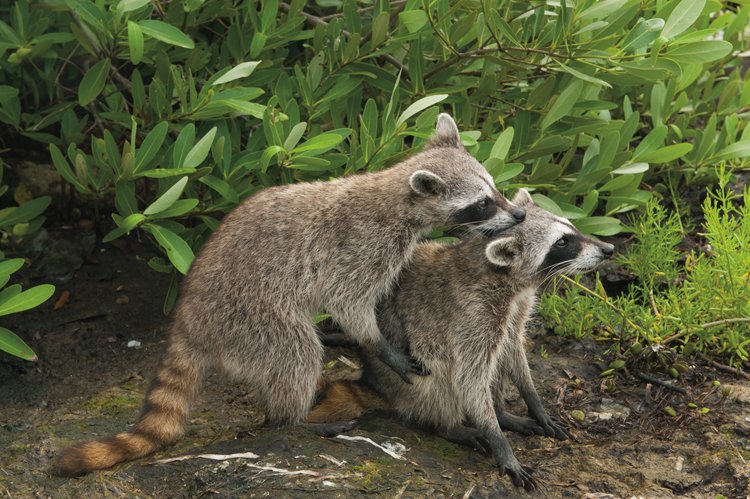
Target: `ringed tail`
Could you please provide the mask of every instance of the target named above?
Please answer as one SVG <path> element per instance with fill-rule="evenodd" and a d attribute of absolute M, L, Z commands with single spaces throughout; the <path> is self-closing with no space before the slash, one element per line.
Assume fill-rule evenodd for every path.
<path fill-rule="evenodd" d="M 183 354 L 185 350 L 172 345 L 158 367 L 156 376 L 146 395 L 142 411 L 134 427 L 129 431 L 120 433 L 110 437 L 83 442 L 62 450 L 56 459 L 52 469 L 56 474 L 64 476 L 79 476 L 95 470 L 108 468 L 118 463 L 135 459 L 149 454 L 176 441 L 184 432 L 190 404 L 198 388 L 201 377 L 201 369 L 191 357 Z"/>
<path fill-rule="evenodd" d="M 319 379 L 318 384 L 318 391 L 314 405 L 308 414 L 307 423 L 329 423 L 352 420 L 371 410 L 388 408 L 386 402 L 373 390 L 364 384 L 361 380 L 353 381 L 342 381 L 330 382 Z"/>

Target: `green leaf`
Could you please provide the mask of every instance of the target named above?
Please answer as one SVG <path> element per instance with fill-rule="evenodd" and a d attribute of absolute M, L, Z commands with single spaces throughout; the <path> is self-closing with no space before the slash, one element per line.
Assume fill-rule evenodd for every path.
<path fill-rule="evenodd" d="M 194 253 L 190 247 L 180 236 L 165 228 L 155 224 L 147 224 L 142 227 L 152 234 L 155 238 L 160 246 L 165 250 L 170 261 L 180 273 L 186 274 L 194 258 Z"/>
<path fill-rule="evenodd" d="M 685 63 L 689 64 L 696 63 L 706 63 L 715 61 L 722 58 L 731 52 L 733 47 L 731 43 L 723 40 L 706 40 L 677 46 L 667 51 L 664 55 L 669 58 L 679 63 Z"/>
<path fill-rule="evenodd" d="M 225 73 L 220 77 L 214 81 L 212 85 L 218 85 L 226 83 L 249 76 L 255 69 L 259 65 L 261 61 L 251 61 L 239 64 Z"/>
<path fill-rule="evenodd" d="M 493 177 L 494 182 L 497 184 L 513 178 L 519 174 L 524 170 L 524 165 L 521 163 L 511 163 L 504 165 L 502 171 Z"/>
<path fill-rule="evenodd" d="M 648 163 L 642 162 L 637 162 L 635 163 L 628 163 L 616 169 L 611 172 L 613 174 L 623 175 L 628 174 L 635 174 L 642 173 L 648 171 L 649 167 Z"/>
<path fill-rule="evenodd" d="M 425 11 L 421 10 L 409 10 L 411 11 L 401 12 L 398 17 L 402 25 L 406 27 L 409 33 L 414 33 L 418 31 L 428 23 L 428 17 Z"/>
<path fill-rule="evenodd" d="M 195 173 L 199 171 L 194 168 L 157 168 L 155 169 L 151 169 L 139 174 L 137 177 L 160 178 L 166 178 L 176 176 L 189 175 Z"/>
<path fill-rule="evenodd" d="M 149 4 L 151 0 L 121 0 L 117 5 L 117 9 L 120 13 L 124 13 L 134 11 L 139 9 Z"/>
<path fill-rule="evenodd" d="M 49 205 L 51 201 L 51 196 L 43 196 L 27 202 L 16 208 L 4 217 L 0 218 L 0 227 L 9 227 L 18 223 L 26 223 L 42 214 Z"/>
<path fill-rule="evenodd" d="M 109 58 L 105 58 L 90 68 L 83 77 L 79 85 L 78 92 L 78 101 L 81 106 L 85 106 L 95 100 L 104 88 L 111 65 Z"/>
<path fill-rule="evenodd" d="M 372 48 L 377 47 L 386 40 L 390 21 L 390 16 L 388 12 L 384 11 L 372 20 Z"/>
<path fill-rule="evenodd" d="M 710 161 L 715 162 L 746 157 L 750 156 L 750 140 L 743 140 L 729 145 L 722 149 L 715 155 L 710 158 Z"/>
<path fill-rule="evenodd" d="M 318 153 L 332 149 L 342 142 L 345 138 L 337 133 L 328 132 L 323 134 L 313 137 L 291 151 L 294 154 L 305 152 L 317 151 Z"/>
<path fill-rule="evenodd" d="M 42 284 L 22 292 L 16 295 L 0 304 L 0 316 L 2 316 L 27 310 L 36 307 L 50 298 L 53 294 L 55 290 L 55 286 L 48 284 Z"/>
<path fill-rule="evenodd" d="M 0 85 L 0 104 L 7 102 L 15 97 L 19 96 L 19 90 L 14 87 L 6 85 Z"/>
<path fill-rule="evenodd" d="M 622 7 L 626 5 L 627 0 L 604 0 L 593 2 L 593 5 L 577 15 L 577 18 L 581 20 L 592 19 L 598 19 L 606 17 L 617 11 Z"/>
<path fill-rule="evenodd" d="M 29 346 L 19 337 L 9 330 L 3 327 L 0 327 L 0 349 L 10 354 L 32 362 L 38 360 L 37 356 Z"/>
<path fill-rule="evenodd" d="M 691 27 L 699 17 L 705 5 L 706 0 L 682 0 L 673 10 L 666 22 L 662 31 L 661 36 L 669 40 Z"/>
<path fill-rule="evenodd" d="M 220 194 L 225 199 L 235 204 L 239 203 L 239 197 L 236 191 L 228 184 L 224 181 L 214 176 L 209 175 L 199 178 L 200 182 L 208 186 Z"/>
<path fill-rule="evenodd" d="M 178 199 L 181 195 L 188 181 L 188 177 L 186 176 L 180 179 L 157 199 L 146 208 L 143 213 L 146 215 L 151 215 L 159 213 L 171 207 Z"/>
<path fill-rule="evenodd" d="M 639 159 L 644 162 L 649 163 L 665 163 L 680 158 L 692 150 L 693 145 L 689 143 L 681 143 L 668 146 L 652 151 L 640 155 Z"/>
<path fill-rule="evenodd" d="M 190 150 L 187 154 L 183 163 L 181 166 L 188 168 L 193 168 L 197 167 L 205 160 L 208 155 L 218 128 L 215 126 L 206 133 Z"/>
<path fill-rule="evenodd" d="M 448 97 L 448 94 L 439 94 L 422 98 L 412 104 L 405 109 L 398 118 L 395 125 L 398 127 L 412 116 L 442 101 Z"/>
<path fill-rule="evenodd" d="M 176 27 L 158 20 L 144 20 L 137 22 L 143 33 L 156 39 L 172 45 L 189 49 L 195 48 L 193 41 L 186 35 Z"/>
<path fill-rule="evenodd" d="M 20 258 L 13 258 L 15 259 L 10 259 L 0 262 L 0 275 L 9 275 L 15 272 L 21 268 L 24 263 L 24 259 Z"/>
<path fill-rule="evenodd" d="M 150 161 L 154 158 L 159 151 L 166 137 L 168 129 L 168 124 L 166 121 L 162 121 L 155 126 L 147 135 L 138 149 L 137 148 L 134 168 L 134 172 L 138 172 L 139 169 L 148 165 Z"/>
<path fill-rule="evenodd" d="M 579 79 L 597 85 L 604 86 L 611 89 L 611 85 L 605 81 L 590 75 L 586 74 L 564 64 L 558 61 L 557 60 L 557 65 L 564 71 L 574 76 Z"/>
<path fill-rule="evenodd" d="M 509 151 L 514 135 L 514 127 L 508 127 L 499 135 L 490 153 L 490 158 L 496 158 L 505 160 Z"/>
<path fill-rule="evenodd" d="M 195 138 L 195 126 L 193 123 L 189 123 L 182 128 L 174 144 L 173 151 L 173 163 L 175 166 L 183 164 L 184 161 L 191 147 L 193 146 Z"/>
<path fill-rule="evenodd" d="M 542 120 L 541 125 L 542 131 L 568 114 L 572 109 L 579 97 L 583 88 L 583 81 L 574 79 L 558 97 Z"/>
<path fill-rule="evenodd" d="M 199 204 L 199 199 L 182 199 L 178 200 L 169 208 L 151 217 L 157 219 L 178 217 L 187 214 Z"/>
<path fill-rule="evenodd" d="M 55 167 L 58 172 L 66 181 L 74 186 L 78 191 L 83 193 L 87 192 L 86 186 L 81 183 L 73 172 L 67 160 L 55 144 L 50 144 L 49 149 L 51 158 Z"/>
<path fill-rule="evenodd" d="M 531 195 L 534 203 L 547 211 L 559 216 L 562 216 L 563 213 L 561 208 L 557 204 L 557 203 L 548 197 L 542 194 L 535 193 Z"/>
<path fill-rule="evenodd" d="M 662 145 L 669 129 L 664 125 L 659 125 L 652 129 L 649 133 L 639 144 L 636 148 L 633 154 L 632 161 L 639 160 L 643 154 L 654 150 Z"/>
<path fill-rule="evenodd" d="M 144 41 L 143 34 L 139 25 L 129 20 L 127 25 L 128 29 L 128 45 L 130 53 L 130 59 L 133 64 L 139 64 L 143 58 L 144 50 Z"/>
<path fill-rule="evenodd" d="M 307 122 L 300 122 L 295 125 L 291 130 L 284 142 L 283 149 L 287 151 L 294 149 L 303 135 L 307 127 Z"/>
<path fill-rule="evenodd" d="M 574 225 L 582 232 L 586 234 L 591 234 L 601 236 L 611 236 L 620 233 L 623 227 L 622 226 L 620 220 L 612 217 L 597 216 L 579 219 L 574 221 Z"/>
<path fill-rule="evenodd" d="M 626 36 L 622 42 L 622 50 L 626 52 L 633 52 L 644 49 L 650 45 L 658 36 L 664 25 L 664 20 L 659 18 L 653 18 L 648 20 L 641 19 Z"/>

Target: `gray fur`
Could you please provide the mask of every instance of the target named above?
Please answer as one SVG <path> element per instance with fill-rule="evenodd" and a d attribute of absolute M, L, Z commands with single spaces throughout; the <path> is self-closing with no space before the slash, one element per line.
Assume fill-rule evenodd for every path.
<path fill-rule="evenodd" d="M 492 238 L 473 235 L 454 245 L 427 242 L 419 245 L 409 266 L 400 277 L 398 285 L 379 305 L 379 323 L 388 340 L 398 347 L 407 350 L 429 370 L 432 375 L 413 379 L 413 385 L 404 384 L 370 354 L 364 353 L 364 381 L 382 395 L 393 409 L 406 418 L 436 428 L 448 438 L 476 441 L 472 428 L 476 430 L 502 470 L 507 469 L 515 484 L 531 488 L 535 485 L 528 472 L 519 464 L 500 428 L 565 438 L 565 432 L 546 414 L 533 383 L 524 350 L 525 324 L 534 307 L 537 288 L 544 279 L 555 273 L 583 272 L 591 269 L 600 261 L 611 254 L 611 246 L 583 236 L 568 223 L 534 205 L 526 191 L 522 191 L 512 201 L 528 211 L 525 221 Z M 539 262 L 550 249 L 550 234 L 562 230 L 581 241 L 581 249 L 573 261 L 553 269 L 542 269 Z M 511 415 L 502 409 L 501 382 L 507 376 L 518 388 L 534 420 Z M 464 427 L 468 419 L 471 428 Z"/>
<path fill-rule="evenodd" d="M 377 301 L 389 290 L 402 267 L 410 259 L 420 233 L 438 224 L 450 224 L 453 210 L 474 202 L 478 197 L 492 195 L 501 211 L 513 208 L 495 189 L 486 170 L 459 145 L 456 127 L 449 115 L 441 115 L 435 141 L 442 147 L 432 147 L 384 171 L 345 177 L 327 182 L 306 183 L 269 188 L 249 198 L 228 215 L 203 248 L 185 280 L 175 314 L 172 342 L 181 344 L 203 367 L 218 366 L 231 375 L 254 386 L 270 423 L 290 424 L 302 421 L 313 401 L 317 379 L 321 371 L 322 347 L 311 317 L 324 309 L 353 339 L 375 351 L 406 379 L 405 354 L 393 350 L 380 333 L 374 311 Z"/>

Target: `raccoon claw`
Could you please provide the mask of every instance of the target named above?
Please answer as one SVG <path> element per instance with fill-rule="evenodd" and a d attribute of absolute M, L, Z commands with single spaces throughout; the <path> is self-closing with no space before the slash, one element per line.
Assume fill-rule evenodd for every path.
<path fill-rule="evenodd" d="M 430 370 L 419 360 L 409 356 L 409 372 L 421 376 L 427 376 L 431 374 Z"/>
<path fill-rule="evenodd" d="M 430 373 L 428 372 L 421 362 L 402 352 L 394 350 L 390 344 L 384 342 L 377 354 L 379 359 L 388 366 L 407 384 L 412 384 L 412 381 L 408 378 L 408 373 L 410 373 L 424 376 Z"/>
<path fill-rule="evenodd" d="M 517 463 L 514 465 L 508 466 L 500 465 L 500 474 L 502 475 L 507 473 L 515 487 L 522 487 L 527 491 L 533 491 L 536 487 L 536 483 L 532 476 L 531 477 L 532 470 Z"/>
<path fill-rule="evenodd" d="M 546 436 L 554 437 L 560 440 L 565 440 L 569 438 L 569 436 L 565 430 L 559 422 L 552 419 L 546 413 L 543 415 L 535 419 L 544 430 Z"/>
<path fill-rule="evenodd" d="M 547 432 L 536 420 L 525 417 L 516 416 L 504 411 L 502 412 L 498 412 L 498 419 L 501 429 L 515 432 L 523 435 L 530 436 L 534 435 L 545 436 Z"/>

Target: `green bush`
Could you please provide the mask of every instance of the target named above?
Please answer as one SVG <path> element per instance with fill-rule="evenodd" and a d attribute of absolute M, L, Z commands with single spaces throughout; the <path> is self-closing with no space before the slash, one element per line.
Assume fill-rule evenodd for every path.
<path fill-rule="evenodd" d="M 4 253 L 0 250 L 0 316 L 6 315 L 23 311 L 33 308 L 49 299 L 55 291 L 54 286 L 47 284 L 37 285 L 23 292 L 21 285 L 17 284 L 8 285 L 11 275 L 20 269 L 24 263 L 23 258 L 15 258 L 7 259 Z M 45 217 L 41 216 L 51 200 L 47 195 L 24 203 L 20 206 L 12 206 L 0 209 L 0 236 L 4 243 L 11 239 L 18 241 L 33 233 L 44 224 Z M 6 328 L 0 326 L 0 350 L 4 351 L 27 360 L 36 360 L 36 355 L 26 343 L 14 333 Z M 0 197 L 7 192 L 8 186 L 2 184 L 3 165 L 0 161 Z"/>
<path fill-rule="evenodd" d="M 676 215 L 670 215 L 657 203 L 649 203 L 647 210 L 633 225 L 637 238 L 620 260 L 626 270 L 630 271 L 635 281 L 626 295 L 610 298 L 604 293 L 601 282 L 597 280 L 595 290 L 587 289 L 577 280 L 561 294 L 554 292 L 543 297 L 540 303 L 540 311 L 549 326 L 559 334 L 581 338 L 590 333 L 592 325 L 597 336 L 615 341 L 620 352 L 632 351 L 639 354 L 643 345 L 673 346 L 685 354 L 700 352 L 727 358 L 730 364 L 737 365 L 748 360 L 748 346 L 750 342 L 750 211 L 750 187 L 745 185 L 743 195 L 734 195 L 727 187 L 728 175 L 720 169 L 718 189 L 709 191 L 702 207 L 705 220 L 700 234 L 705 240 L 705 250 L 686 253 L 684 264 L 678 264 L 681 253 L 674 248 L 683 240 L 684 235 Z"/>
<path fill-rule="evenodd" d="M 743 168 L 750 153 L 750 129 L 740 117 L 750 102 L 750 83 L 741 76 L 737 52 L 747 48 L 746 28 L 750 7 L 704 0 L 617 0 L 550 3 L 488 0 L 422 2 L 417 0 L 365 3 L 331 0 L 308 5 L 305 1 L 199 0 L 160 2 L 145 0 L 49 0 L 32 5 L 26 0 L 0 7 L 0 48 L 0 117 L 7 141 L 22 137 L 49 148 L 54 166 L 84 200 L 114 201 L 113 228 L 106 241 L 136 229 L 150 235 L 166 254 L 149 262 L 156 271 L 185 273 L 195 252 L 226 211 L 261 187 L 381 169 L 403 157 L 431 133 L 439 106 L 450 110 L 461 126 L 463 143 L 488 168 L 501 188 L 523 185 L 534 189 L 536 202 L 573 220 L 583 232 L 611 236 L 624 228 L 614 215 L 646 206 L 652 190 L 665 193 L 688 183 L 711 181 L 714 163 L 722 160 Z M 174 278 L 165 307 L 172 305 L 178 280 Z"/>

